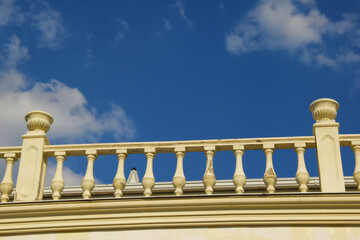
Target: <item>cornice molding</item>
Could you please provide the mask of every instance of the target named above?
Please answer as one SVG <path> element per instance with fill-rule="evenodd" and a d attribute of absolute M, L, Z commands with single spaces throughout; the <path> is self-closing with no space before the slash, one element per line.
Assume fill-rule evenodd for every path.
<path fill-rule="evenodd" d="M 92 231 L 129 229 L 170 228 L 205 227 L 256 226 L 360 226 L 360 193 L 343 193 L 321 194 L 317 193 L 295 194 L 285 194 L 231 195 L 208 196 L 204 195 L 172 197 L 127 198 L 113 199 L 71 200 L 26 202 L 18 202 L 2 204 L 0 208 L 0 235 L 25 234 L 36 234 L 49 232 L 82 231 Z"/>

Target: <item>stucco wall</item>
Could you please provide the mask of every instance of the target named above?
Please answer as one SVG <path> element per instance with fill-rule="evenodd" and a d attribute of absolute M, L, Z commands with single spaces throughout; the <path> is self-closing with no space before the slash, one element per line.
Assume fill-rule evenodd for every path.
<path fill-rule="evenodd" d="M 167 229 L 145 230 L 110 231 L 85 232 L 67 233 L 32 235 L 28 235 L 0 237 L 0 239 L 9 240 L 66 240 L 70 239 L 83 240 L 112 240 L 116 239 L 137 240 L 141 239 L 152 240 L 166 240 L 171 239 L 175 240 L 179 239 L 194 240 L 236 239 L 249 240 L 286 240 L 291 239 L 295 240 L 312 239 L 333 240 L 338 239 L 345 240 L 349 239 L 354 240 L 360 239 L 360 228 L 352 227 L 266 227 L 262 228 L 256 227 L 248 227 L 246 228 L 213 228 L 179 229 Z"/>

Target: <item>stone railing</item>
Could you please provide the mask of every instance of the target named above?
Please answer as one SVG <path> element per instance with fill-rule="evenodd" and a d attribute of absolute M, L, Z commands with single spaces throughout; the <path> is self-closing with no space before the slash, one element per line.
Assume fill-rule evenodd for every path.
<path fill-rule="evenodd" d="M 9 196 L 13 190 L 12 171 L 14 162 L 21 157 L 14 201 L 34 201 L 43 199 L 45 177 L 48 157 L 55 157 L 57 164 L 55 175 L 51 183 L 52 195 L 52 200 L 59 200 L 64 187 L 64 182 L 62 170 L 64 162 L 68 156 L 86 156 L 88 163 L 85 175 L 81 183 L 83 199 L 89 199 L 95 186 L 93 171 L 94 162 L 99 155 L 116 155 L 118 159 L 118 168 L 113 181 L 114 194 L 115 198 L 121 198 L 126 184 L 124 169 L 125 160 L 129 154 L 145 154 L 147 161 L 146 170 L 142 179 L 143 193 L 145 197 L 152 196 L 155 183 L 155 179 L 153 171 L 153 161 L 156 154 L 173 153 L 177 159 L 177 165 L 172 182 L 174 187 L 174 194 L 178 196 L 183 195 L 186 179 L 183 169 L 183 160 L 187 152 L 204 152 L 206 157 L 206 165 L 203 180 L 206 195 L 212 195 L 214 191 L 214 186 L 217 182 L 213 167 L 213 159 L 217 151 L 233 151 L 236 165 L 233 177 L 233 182 L 235 189 L 235 194 L 243 194 L 246 178 L 243 168 L 242 159 L 245 151 L 252 150 L 263 150 L 266 162 L 263 180 L 266 186 L 266 192 L 270 194 L 276 191 L 277 176 L 274 169 L 272 155 L 276 149 L 294 149 L 298 159 L 298 167 L 295 176 L 299 192 L 307 192 L 310 177 L 305 165 L 304 154 L 307 148 L 316 148 L 321 192 L 345 192 L 345 187 L 340 150 L 340 146 L 351 146 L 355 154 L 355 168 L 353 177 L 357 185 L 357 189 L 360 190 L 360 134 L 346 135 L 339 135 L 339 125 L 335 120 L 339 106 L 337 102 L 331 99 L 320 99 L 315 101 L 310 105 L 310 109 L 316 122 L 313 126 L 313 136 L 301 137 L 289 137 L 242 139 L 186 141 L 123 143 L 50 145 L 45 135 L 53 121 L 50 114 L 40 111 L 34 111 L 27 114 L 25 118 L 29 131 L 23 137 L 23 145 L 19 147 L 12 147 L 0 148 L 0 158 L 4 158 L 7 164 L 6 171 L 2 183 L 0 184 L 1 202 L 9 202 Z"/>

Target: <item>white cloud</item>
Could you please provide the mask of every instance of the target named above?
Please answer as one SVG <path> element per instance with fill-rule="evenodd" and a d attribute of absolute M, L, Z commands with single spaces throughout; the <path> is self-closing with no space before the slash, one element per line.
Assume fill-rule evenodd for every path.
<path fill-rule="evenodd" d="M 64 26 L 63 26 L 61 13 L 51 8 L 49 4 L 45 4 L 45 8 L 38 13 L 33 15 L 32 17 L 34 21 L 32 25 L 33 28 L 38 30 L 41 34 L 39 40 L 39 47 L 43 48 L 58 49 L 61 45 L 64 40 L 67 36 L 67 32 Z"/>
<path fill-rule="evenodd" d="M 77 88 L 72 88 L 61 82 L 54 79 L 47 83 L 42 83 L 38 82 L 32 85 L 26 76 L 19 72 L 15 67 L 18 62 L 24 59 L 28 58 L 26 47 L 20 45 L 20 40 L 14 36 L 6 46 L 7 58 L 4 58 L 4 66 L 0 71 L 0 109 L 3 114 L 0 115 L 0 146 L 21 144 L 21 135 L 25 133 L 25 126 L 24 117 L 27 112 L 38 109 L 46 111 L 52 114 L 54 118 L 54 122 L 48 134 L 50 140 L 63 141 L 69 142 L 79 140 L 94 141 L 105 133 L 109 133 L 117 139 L 127 139 L 133 137 L 136 131 L 132 122 L 127 116 L 125 112 L 120 106 L 113 104 L 110 110 L 102 114 L 98 114 L 96 109 L 89 107 L 85 97 Z"/>
<path fill-rule="evenodd" d="M 269 0 L 267 1 L 262 1 L 252 10 L 248 14 L 242 22 L 236 26 L 233 32 L 227 35 L 227 48 L 229 52 L 239 54 L 247 52 L 266 48 L 275 49 L 283 49 L 292 51 L 313 43 L 321 43 L 323 34 L 335 31 L 340 28 L 330 22 L 328 18 L 319 12 L 316 8 L 312 8 L 306 13 L 301 12 L 291 0 Z"/>
<path fill-rule="evenodd" d="M 194 25 L 194 24 L 188 17 L 185 12 L 185 5 L 183 1 L 179 0 L 175 3 L 175 5 L 178 10 L 180 15 L 185 21 L 189 27 L 193 27 Z"/>
<path fill-rule="evenodd" d="M 169 31 L 170 29 L 171 31 L 172 26 L 170 20 L 168 19 L 163 19 L 163 22 L 165 30 Z"/>
<path fill-rule="evenodd" d="M 235 26 L 232 31 L 228 32 L 225 36 L 226 51 L 235 55 L 242 55 L 257 51 L 267 51 L 285 53 L 296 58 L 301 62 L 312 67 L 326 67 L 331 69 L 350 79 L 350 83 L 349 90 L 351 96 L 355 90 L 360 90 L 360 81 L 358 76 L 360 71 L 360 24 L 358 15 L 346 13 L 341 15 L 341 19 L 336 21 L 329 18 L 317 8 L 315 0 L 259 0 L 254 7 Z M 340 75 L 338 79 L 343 79 Z"/>
<path fill-rule="evenodd" d="M 87 141 L 95 141 L 98 137 L 107 132 L 114 136 L 117 139 L 132 138 L 136 131 L 131 120 L 127 116 L 125 112 L 120 106 L 112 105 L 111 110 L 100 115 L 96 113 L 96 109 L 89 107 L 85 97 L 78 89 L 70 87 L 59 81 L 54 79 L 47 83 L 40 83 L 38 82 L 31 86 L 28 78 L 16 69 L 17 65 L 22 61 L 29 59 L 28 50 L 21 42 L 17 36 L 13 36 L 8 44 L 5 44 L 3 52 L 5 56 L 1 59 L 3 66 L 0 70 L 0 110 L 2 113 L 0 116 L 0 146 L 21 145 L 21 135 L 26 132 L 26 124 L 24 120 L 25 114 L 31 110 L 38 109 L 46 111 L 52 114 L 54 118 L 54 122 L 48 134 L 50 141 L 56 140 L 69 142 L 84 139 Z M 83 173 L 76 173 L 68 167 L 64 166 L 63 171 L 64 180 L 66 186 L 73 185 L 80 185 L 84 175 Z M 55 174 L 56 165 L 53 161 L 49 160 L 47 169 L 46 180 L 46 186 L 49 186 Z M 17 161 L 13 168 L 13 180 L 15 185 L 17 180 L 19 161 Z M 0 158 L 0 176 L 3 177 L 6 167 L 5 161 Z M 94 179 L 98 185 L 102 183 L 99 179 Z"/>
<path fill-rule="evenodd" d="M 314 0 L 260 0 L 256 5 L 235 27 L 230 33 L 226 34 L 226 47 L 227 51 L 235 55 L 239 55 L 255 51 L 267 50 L 287 52 L 294 54 L 298 54 L 300 61 L 307 64 L 313 64 L 338 69 L 341 64 L 359 62 L 359 50 L 355 43 L 360 42 L 360 33 L 356 35 L 357 29 L 359 29 L 358 16 L 353 14 L 343 14 L 341 21 L 333 21 L 318 10 Z M 329 40 L 339 39 L 342 38 L 349 42 L 353 42 L 350 47 L 351 49 L 344 51 L 344 47 L 340 46 L 332 47 L 328 43 Z"/>
<path fill-rule="evenodd" d="M 19 10 L 14 4 L 15 1 L 13 0 L 1 0 L 0 3 L 0 26 L 4 26 L 9 24 L 12 23 L 19 23 L 23 21 L 24 17 L 19 11 Z"/>

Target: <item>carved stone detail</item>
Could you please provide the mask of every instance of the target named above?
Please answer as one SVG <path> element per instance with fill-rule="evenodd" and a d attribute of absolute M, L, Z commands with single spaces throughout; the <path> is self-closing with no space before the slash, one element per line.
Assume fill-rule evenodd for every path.
<path fill-rule="evenodd" d="M 40 130 L 45 132 L 46 133 L 50 128 L 50 126 L 53 122 L 53 117 L 48 113 L 41 111 L 30 111 L 32 112 L 27 113 L 25 117 L 25 121 L 27 122 L 27 127 L 29 131 L 33 131 Z"/>
<path fill-rule="evenodd" d="M 94 162 L 97 158 L 97 154 L 96 150 L 92 150 L 94 151 L 86 151 L 86 155 L 88 162 L 87 169 L 84 177 L 82 181 L 81 186 L 84 192 L 83 193 L 83 198 L 85 199 L 89 199 L 91 196 L 91 192 L 93 189 L 95 185 L 95 182 L 93 174 L 93 166 Z"/>
<path fill-rule="evenodd" d="M 10 153 L 12 154 L 5 154 L 6 166 L 5 174 L 3 179 L 0 185 L 1 199 L 1 201 L 2 203 L 10 201 L 9 200 L 9 196 L 13 190 L 13 182 L 12 177 L 13 165 L 17 159 L 15 153 Z"/>
<path fill-rule="evenodd" d="M 275 191 L 275 187 L 277 180 L 277 176 L 274 169 L 273 164 L 272 155 L 274 151 L 274 147 L 273 145 L 271 146 L 263 146 L 265 155 L 266 157 L 266 168 L 263 179 L 267 187 L 266 191 L 268 192 L 266 193 L 274 193 Z"/>
<path fill-rule="evenodd" d="M 152 190 L 155 185 L 155 179 L 153 173 L 153 160 L 156 155 L 155 150 L 156 149 L 145 149 L 145 154 L 147 159 L 147 163 L 146 170 L 144 176 L 142 180 L 142 184 L 144 189 L 144 192 L 143 193 L 145 197 L 150 197 L 152 194 Z"/>
<path fill-rule="evenodd" d="M 123 196 L 123 189 L 124 189 L 126 185 L 126 181 L 124 171 L 124 164 L 125 160 L 127 157 L 127 151 L 126 149 L 124 150 L 118 150 L 116 151 L 118 159 L 118 167 L 117 172 L 113 181 L 113 186 L 115 190 L 114 196 L 117 198 L 119 198 Z"/>
<path fill-rule="evenodd" d="M 316 122 L 321 122 L 330 121 L 334 122 L 337 115 L 337 111 L 339 108 L 339 104 L 335 100 L 327 98 L 324 98 L 316 100 L 310 104 L 310 111 L 311 111 Z"/>
<path fill-rule="evenodd" d="M 244 152 L 244 146 L 235 146 L 233 147 L 234 151 L 234 155 L 236 156 L 236 166 L 235 171 L 233 176 L 233 180 L 234 184 L 236 187 L 235 192 L 239 194 L 243 193 L 244 191 L 244 186 L 246 182 L 246 177 L 243 168 L 242 159 Z"/>
<path fill-rule="evenodd" d="M 360 191 L 360 143 L 359 141 L 358 145 L 353 145 L 352 148 L 353 152 L 354 150 L 355 158 L 355 167 L 353 175 L 355 181 L 357 185 L 357 190 Z"/>
<path fill-rule="evenodd" d="M 205 191 L 206 194 L 209 195 L 213 194 L 213 187 L 215 186 L 216 182 L 216 178 L 214 173 L 213 164 L 213 158 L 216 152 L 215 149 L 215 147 L 205 147 L 205 154 L 207 158 L 206 167 L 205 172 L 203 178 L 203 182 L 206 188 Z"/>
<path fill-rule="evenodd" d="M 295 152 L 297 153 L 298 159 L 298 166 L 296 174 L 296 180 L 299 185 L 299 188 L 300 192 L 306 192 L 309 190 L 308 189 L 307 185 L 310 179 L 309 174 L 306 168 L 304 157 L 305 149 L 305 144 L 298 144 L 296 145 L 295 146 Z"/>
<path fill-rule="evenodd" d="M 183 193 L 183 187 L 184 187 L 186 183 L 186 179 L 184 175 L 183 166 L 183 159 L 186 154 L 185 149 L 186 148 L 176 148 L 175 150 L 175 154 L 177 158 L 177 165 L 175 173 L 173 179 L 173 185 L 175 188 L 175 192 L 174 190 L 175 195 L 182 195 Z"/>
<path fill-rule="evenodd" d="M 63 171 L 63 164 L 66 159 L 66 153 L 64 152 L 55 152 L 55 158 L 57 162 L 57 165 L 55 174 L 53 179 L 51 183 L 51 188 L 53 192 L 52 198 L 54 199 L 52 200 L 59 200 L 61 197 L 61 192 L 62 192 L 64 188 Z"/>

